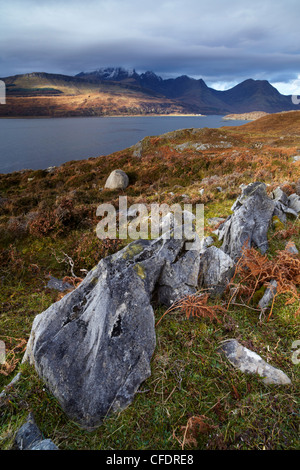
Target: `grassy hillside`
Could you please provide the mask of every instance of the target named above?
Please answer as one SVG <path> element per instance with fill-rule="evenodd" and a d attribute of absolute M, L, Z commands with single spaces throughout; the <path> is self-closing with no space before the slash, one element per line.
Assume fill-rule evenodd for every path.
<path fill-rule="evenodd" d="M 270 318 L 265 317 L 260 321 L 257 306 L 259 294 L 247 301 L 243 298 L 232 302 L 229 290 L 221 299 L 211 299 L 210 303 L 224 306 L 224 312 L 217 322 L 207 318 L 187 318 L 184 311 L 176 311 L 165 316 L 157 327 L 157 346 L 152 361 L 152 375 L 142 386 L 133 403 L 122 413 L 108 417 L 96 431 L 88 433 L 66 418 L 59 405 L 31 368 L 20 364 L 34 317 L 60 298 L 64 294 L 46 287 L 50 274 L 60 279 L 66 278 L 75 284 L 103 257 L 121 248 L 127 241 L 100 241 L 95 234 L 97 222 L 96 209 L 102 202 L 112 202 L 117 208 L 119 195 L 128 195 L 128 203 L 203 203 L 205 207 L 205 234 L 213 234 L 214 227 L 208 222 L 211 217 L 225 217 L 231 213 L 231 206 L 240 192 L 239 185 L 262 180 L 268 185 L 268 193 L 279 185 L 289 194 L 300 190 L 300 163 L 292 160 L 300 151 L 300 111 L 268 116 L 243 126 L 217 129 L 189 129 L 172 132 L 158 137 L 147 137 L 138 145 L 109 156 L 69 162 L 52 170 L 27 170 L 0 176 L 0 287 L 1 306 L 0 323 L 0 339 L 7 344 L 7 364 L 0 366 L 0 390 L 9 383 L 18 371 L 22 371 L 22 377 L 0 402 L 0 449 L 11 448 L 15 433 L 31 410 L 45 437 L 51 438 L 60 449 L 227 449 L 274 450 L 299 448 L 299 366 L 291 362 L 291 342 L 300 339 L 299 301 L 291 302 L 290 294 L 278 295 Z M 257 377 L 245 375 L 234 369 L 216 350 L 220 341 L 233 337 L 286 373 L 292 379 L 292 386 L 285 388 L 264 385 Z M 294 241 L 300 251 L 299 219 L 289 219 L 285 227 L 270 226 L 268 259 L 274 263 L 288 240 Z M 123 169 L 129 175 L 130 183 L 124 193 L 103 188 L 112 169 Z M 155 309 L 156 320 L 160 319 L 166 310 L 161 307 Z M 299 279 L 293 279 L 299 297 Z"/>
<path fill-rule="evenodd" d="M 184 113 L 186 108 L 182 105 L 161 96 L 149 90 L 143 90 L 138 86 L 123 85 L 113 82 L 101 82 L 94 83 L 78 78 L 61 75 L 38 73 L 19 75 L 4 79 L 7 90 L 6 104 L 0 107 L 0 117 L 9 117 L 25 116 L 34 117 L 43 117 L 94 116 L 140 114 Z"/>

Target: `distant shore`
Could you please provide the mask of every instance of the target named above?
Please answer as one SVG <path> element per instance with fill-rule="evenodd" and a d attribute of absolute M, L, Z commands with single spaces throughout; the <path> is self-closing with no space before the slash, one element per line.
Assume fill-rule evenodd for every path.
<path fill-rule="evenodd" d="M 0 116 L 0 119 L 50 119 L 55 118 L 53 119 L 66 118 L 110 118 L 133 117 L 206 117 L 206 115 L 200 114 L 182 114 L 178 113 L 162 114 L 152 114 L 128 114 L 113 115 L 91 116 L 87 115 L 73 116 L 33 116 L 35 115 L 29 116 L 22 116 L 24 115 L 16 116 Z"/>
<path fill-rule="evenodd" d="M 253 111 L 253 112 L 237 114 L 229 114 L 223 117 L 224 122 L 225 121 L 232 120 L 247 120 L 252 121 L 260 118 L 264 116 L 268 115 L 268 113 L 260 111 Z"/>

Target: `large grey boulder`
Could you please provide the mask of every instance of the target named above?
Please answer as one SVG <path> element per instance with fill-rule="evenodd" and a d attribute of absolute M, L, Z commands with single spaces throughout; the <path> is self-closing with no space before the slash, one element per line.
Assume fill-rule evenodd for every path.
<path fill-rule="evenodd" d="M 128 175 L 122 170 L 118 169 L 113 171 L 112 171 L 108 178 L 107 179 L 105 184 L 105 188 L 114 190 L 119 189 L 126 189 L 129 183 L 129 180 Z"/>
<path fill-rule="evenodd" d="M 35 318 L 24 359 L 34 365 L 38 373 L 58 400 L 68 416 L 86 429 L 93 429 L 100 425 L 104 417 L 112 412 L 121 410 L 131 403 L 141 383 L 151 375 L 150 361 L 156 345 L 156 340 L 153 309 L 151 303 L 152 298 L 157 290 L 166 303 L 176 300 L 173 295 L 173 287 L 177 288 L 180 279 L 183 290 L 185 281 L 178 272 L 177 263 L 185 267 L 189 260 L 191 270 L 195 273 L 197 269 L 198 257 L 196 252 L 193 257 L 185 249 L 187 239 L 161 238 L 151 241 L 138 239 L 117 253 L 102 259 L 77 288 Z M 166 279 L 172 272 L 173 265 L 173 284 L 170 278 L 167 285 L 172 293 L 172 299 L 169 298 L 165 288 Z"/>
<path fill-rule="evenodd" d="M 256 353 L 243 346 L 235 339 L 230 339 L 223 342 L 219 348 L 219 352 L 223 352 L 231 364 L 243 372 L 251 374 L 256 374 L 263 378 L 262 382 L 266 384 L 285 385 L 290 385 L 291 381 L 287 375 L 282 371 L 272 366 L 265 361 Z"/>
<path fill-rule="evenodd" d="M 267 233 L 274 212 L 275 204 L 274 200 L 268 197 L 266 190 L 266 184 L 257 182 L 250 184 L 242 189 L 242 194 L 237 200 L 232 208 L 233 214 L 227 218 L 225 222 L 218 228 L 219 239 L 223 240 L 222 249 L 227 254 L 236 261 L 241 255 L 243 248 L 249 248 L 254 245 L 257 248 L 264 254 L 268 248 Z"/>

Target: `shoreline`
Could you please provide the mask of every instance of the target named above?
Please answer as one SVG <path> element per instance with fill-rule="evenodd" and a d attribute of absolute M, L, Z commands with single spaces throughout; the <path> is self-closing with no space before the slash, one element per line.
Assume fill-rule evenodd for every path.
<path fill-rule="evenodd" d="M 173 113 L 169 114 L 134 114 L 126 115 L 122 114 L 118 115 L 93 116 L 84 116 L 86 115 L 78 116 L 23 116 L 0 116 L 0 119 L 53 119 L 76 118 L 109 118 L 132 117 L 207 117 L 207 115 L 201 114 L 184 114 Z M 224 115 L 219 115 L 222 116 Z"/>

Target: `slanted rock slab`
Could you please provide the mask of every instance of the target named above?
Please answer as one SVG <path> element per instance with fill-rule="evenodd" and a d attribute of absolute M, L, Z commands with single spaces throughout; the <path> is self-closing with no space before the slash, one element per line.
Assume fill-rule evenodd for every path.
<path fill-rule="evenodd" d="M 223 239 L 222 250 L 231 256 L 235 261 L 241 256 L 243 248 L 249 248 L 253 246 L 257 248 L 264 254 L 268 248 L 267 232 L 275 209 L 275 201 L 268 197 L 266 190 L 266 184 L 257 182 L 250 184 L 242 189 L 242 194 L 232 207 L 233 213 L 218 229 L 219 235 L 219 240 Z"/>
<path fill-rule="evenodd" d="M 285 373 L 269 364 L 265 361 L 259 355 L 243 346 L 235 339 L 230 339 L 223 342 L 219 348 L 219 352 L 223 352 L 232 365 L 243 372 L 251 374 L 257 374 L 263 378 L 262 382 L 266 384 L 285 385 L 290 385 L 291 381 Z"/>
<path fill-rule="evenodd" d="M 183 285 L 184 280 L 177 278 L 177 264 L 182 260 L 183 265 L 190 252 L 185 251 L 186 239 L 162 238 L 153 241 L 137 239 L 122 250 L 101 260 L 78 287 L 35 318 L 24 359 L 34 365 L 39 375 L 44 381 L 69 417 L 88 430 L 95 429 L 109 413 L 122 410 L 131 403 L 141 383 L 151 375 L 150 363 L 156 344 L 154 314 L 151 302 L 154 291 L 160 287 L 160 280 L 164 278 L 163 270 L 167 266 L 168 272 L 172 272 L 172 267 L 175 262 L 173 281 L 178 285 L 179 279 Z M 164 295 L 165 301 L 170 301 L 165 291 Z M 197 253 L 194 260 L 197 264 Z"/>

